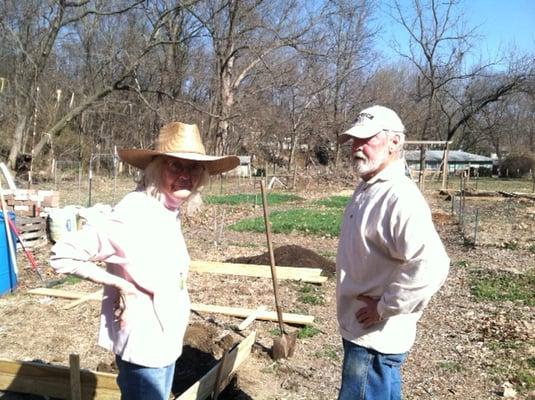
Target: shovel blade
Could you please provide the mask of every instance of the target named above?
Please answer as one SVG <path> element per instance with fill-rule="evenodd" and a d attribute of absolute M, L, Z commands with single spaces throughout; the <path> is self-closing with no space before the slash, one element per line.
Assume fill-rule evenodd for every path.
<path fill-rule="evenodd" d="M 275 360 L 291 357 L 294 353 L 296 344 L 296 332 L 288 335 L 284 334 L 279 338 L 275 338 L 273 343 L 272 352 L 272 358 Z"/>

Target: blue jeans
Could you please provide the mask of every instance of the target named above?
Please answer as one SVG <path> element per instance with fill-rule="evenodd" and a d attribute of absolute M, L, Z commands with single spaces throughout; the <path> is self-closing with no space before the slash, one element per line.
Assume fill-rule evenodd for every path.
<path fill-rule="evenodd" d="M 338 400 L 401 400 L 401 390 L 400 367 L 405 358 L 406 353 L 398 354 L 383 354 L 373 350 L 362 347 L 343 339 L 344 355 L 342 375 L 342 382 Z"/>
<path fill-rule="evenodd" d="M 119 372 L 117 382 L 121 392 L 121 400 L 168 400 L 173 382 L 175 363 L 173 363 L 167 367 L 157 368 L 146 367 L 124 361 L 118 356 L 116 356 L 116 362 Z"/>

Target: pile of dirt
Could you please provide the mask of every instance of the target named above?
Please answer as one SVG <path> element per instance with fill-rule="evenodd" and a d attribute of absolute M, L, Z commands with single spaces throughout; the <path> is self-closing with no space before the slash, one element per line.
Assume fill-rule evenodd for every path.
<path fill-rule="evenodd" d="M 298 245 L 286 245 L 275 248 L 274 251 L 275 264 L 278 266 L 285 266 L 311 268 L 321 268 L 324 275 L 331 276 L 335 274 L 336 270 L 335 263 L 311 250 Z M 269 251 L 259 255 L 234 258 L 225 261 L 233 263 L 251 264 L 270 265 Z"/>

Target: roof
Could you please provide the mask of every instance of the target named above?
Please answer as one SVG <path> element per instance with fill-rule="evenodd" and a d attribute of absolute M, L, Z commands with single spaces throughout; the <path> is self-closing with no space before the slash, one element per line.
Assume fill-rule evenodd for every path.
<path fill-rule="evenodd" d="M 251 156 L 238 156 L 238 157 L 240 161 L 240 165 L 249 165 L 251 162 Z"/>
<path fill-rule="evenodd" d="M 493 162 L 492 158 L 475 154 L 469 153 L 459 150 L 452 150 L 448 152 L 448 162 L 462 162 L 487 163 L 491 164 Z M 443 157 L 444 151 L 440 150 L 427 150 L 425 153 L 425 158 L 426 162 L 441 162 Z M 419 161 L 420 157 L 420 150 L 412 150 L 403 152 L 407 161 Z"/>

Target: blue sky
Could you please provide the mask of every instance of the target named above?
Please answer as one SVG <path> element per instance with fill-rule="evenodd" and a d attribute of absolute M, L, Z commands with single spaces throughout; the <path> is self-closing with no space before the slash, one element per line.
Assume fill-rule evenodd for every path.
<path fill-rule="evenodd" d="M 526 53 L 535 54 L 535 0 L 462 0 L 459 5 L 464 14 L 467 24 L 472 27 L 479 26 L 478 31 L 480 38 L 476 43 L 475 52 L 486 57 L 494 58 L 500 53 L 515 46 L 519 53 Z M 382 35 L 383 43 L 388 42 L 394 35 L 400 43 L 407 40 L 403 29 L 388 22 L 390 19 L 384 11 L 392 1 L 388 0 L 382 0 L 383 7 L 378 19 L 378 24 L 383 26 L 384 31 Z M 399 0 L 403 6 L 410 6 L 412 0 Z M 393 54 L 384 44 L 379 46 L 388 54 Z"/>

